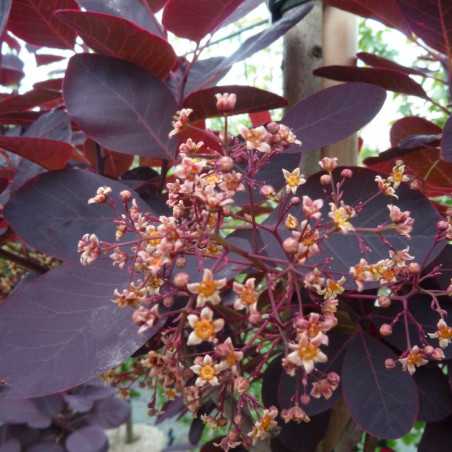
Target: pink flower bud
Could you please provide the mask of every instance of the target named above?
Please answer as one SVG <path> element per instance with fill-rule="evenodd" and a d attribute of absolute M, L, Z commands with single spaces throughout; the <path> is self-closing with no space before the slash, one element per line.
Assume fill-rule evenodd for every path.
<path fill-rule="evenodd" d="M 260 192 L 262 196 L 266 197 L 270 197 L 275 195 L 275 191 L 273 187 L 270 185 L 265 185 L 261 187 Z"/>
<path fill-rule="evenodd" d="M 433 353 L 434 349 L 434 347 L 430 345 L 429 345 L 425 347 L 424 346 L 423 352 L 429 355 L 431 355 Z"/>
<path fill-rule="evenodd" d="M 185 266 L 186 262 L 186 261 L 185 257 L 178 257 L 176 260 L 175 265 L 176 263 L 176 267 L 181 268 Z"/>
<path fill-rule="evenodd" d="M 328 185 L 330 184 L 332 179 L 330 175 L 329 174 L 325 174 L 320 177 L 320 181 L 321 185 Z"/>
<path fill-rule="evenodd" d="M 288 238 L 283 241 L 283 250 L 290 254 L 294 254 L 298 251 L 299 245 L 298 241 L 295 239 L 291 237 Z"/>
<path fill-rule="evenodd" d="M 442 231 L 447 230 L 449 225 L 448 226 L 448 222 L 442 220 L 437 223 L 437 225 L 438 229 Z"/>
<path fill-rule="evenodd" d="M 299 205 L 301 201 L 301 199 L 297 196 L 295 196 L 291 198 L 290 203 L 290 204 L 296 206 L 294 205 Z"/>
<path fill-rule="evenodd" d="M 341 176 L 348 179 L 352 177 L 353 175 L 353 173 L 351 169 L 347 168 L 341 171 Z"/>
<path fill-rule="evenodd" d="M 382 308 L 388 308 L 390 305 L 391 307 L 391 298 L 387 296 L 379 296 L 377 299 L 378 305 Z"/>
<path fill-rule="evenodd" d="M 217 165 L 219 169 L 223 172 L 228 172 L 232 170 L 234 166 L 234 160 L 230 157 L 226 156 L 223 156 L 217 161 Z"/>
<path fill-rule="evenodd" d="M 432 358 L 437 361 L 441 361 L 445 359 L 445 355 L 443 350 L 440 348 L 435 348 L 431 354 Z"/>
<path fill-rule="evenodd" d="M 179 288 L 185 288 L 189 281 L 189 276 L 188 274 L 184 272 L 179 272 L 181 273 L 177 273 L 174 278 L 174 285 Z"/>
<path fill-rule="evenodd" d="M 275 122 L 271 122 L 266 125 L 266 127 L 267 131 L 272 134 L 277 134 L 279 131 L 280 125 Z"/>
<path fill-rule="evenodd" d="M 166 297 L 163 299 L 163 303 L 165 307 L 170 308 L 173 306 L 174 302 L 174 298 L 172 297 Z"/>
<path fill-rule="evenodd" d="M 396 367 L 396 361 L 393 359 L 389 358 L 385 360 L 384 364 L 386 369 L 392 369 Z"/>
<path fill-rule="evenodd" d="M 235 108 L 237 100 L 237 98 L 236 94 L 232 93 L 224 93 L 220 94 L 215 94 L 216 100 L 216 104 L 217 110 L 221 113 L 225 113 L 232 112 Z"/>
<path fill-rule="evenodd" d="M 311 399 L 309 395 L 305 394 L 303 394 L 300 398 L 300 400 L 301 404 L 306 405 L 308 405 L 309 404 Z"/>
<path fill-rule="evenodd" d="M 408 270 L 412 273 L 419 273 L 421 270 L 421 268 L 419 264 L 417 263 L 410 263 L 408 267 Z"/>
<path fill-rule="evenodd" d="M 388 336 L 392 334 L 392 328 L 390 324 L 382 324 L 379 331 L 381 336 Z"/>
<path fill-rule="evenodd" d="M 130 200 L 132 196 L 131 192 L 128 190 L 124 190 L 120 192 L 120 197 L 123 202 L 126 202 Z"/>

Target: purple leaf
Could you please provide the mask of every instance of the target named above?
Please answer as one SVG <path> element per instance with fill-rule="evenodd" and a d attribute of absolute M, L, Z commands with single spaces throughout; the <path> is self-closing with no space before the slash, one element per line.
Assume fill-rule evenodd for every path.
<path fill-rule="evenodd" d="M 399 368 L 389 370 L 385 368 L 384 363 L 385 359 L 390 358 L 396 359 L 396 355 L 383 343 L 364 333 L 359 333 L 348 345 L 344 360 L 342 372 L 342 388 L 345 401 L 355 422 L 365 431 L 379 438 L 389 439 L 398 438 L 409 432 L 417 417 L 419 403 L 416 386 L 410 375 Z"/>
<path fill-rule="evenodd" d="M 123 18 L 102 13 L 65 10 L 57 11 L 56 16 L 80 35 L 86 44 L 98 53 L 127 61 L 143 68 L 159 79 L 165 79 L 176 62 L 176 55 L 170 44 L 159 36 L 154 35 Z"/>
<path fill-rule="evenodd" d="M 398 189 L 399 200 L 395 203 L 402 211 L 409 210 L 415 222 L 412 232 L 412 239 L 408 242 L 395 231 L 386 231 L 384 236 L 392 245 L 397 250 L 406 248 L 409 244 L 411 254 L 415 257 L 416 262 L 422 263 L 426 259 L 433 260 L 442 250 L 445 246 L 445 241 L 436 245 L 436 224 L 440 217 L 435 209 L 424 195 L 418 191 L 411 190 L 408 185 L 404 183 Z M 328 258 L 335 258 L 330 266 L 330 271 L 347 276 L 346 287 L 356 289 L 355 284 L 349 275 L 350 267 L 356 265 L 363 256 L 357 237 L 353 234 L 332 233 L 322 244 L 320 254 L 307 260 L 308 265 L 314 265 Z M 344 193 L 343 199 L 345 203 L 354 206 L 365 202 L 378 192 L 375 180 L 376 173 L 367 169 L 354 167 L 353 176 L 349 181 L 345 182 L 342 188 Z M 376 196 L 366 204 L 362 211 L 350 221 L 355 227 L 372 228 L 389 221 L 388 199 L 383 196 Z M 361 232 L 360 237 L 364 240 L 363 244 L 368 248 L 365 257 L 371 264 L 388 257 L 390 248 L 374 233 Z M 316 199 L 324 197 L 324 188 L 320 183 L 320 174 L 318 173 L 309 178 L 302 188 L 302 193 Z M 273 247 L 271 242 L 273 256 L 284 258 L 284 254 Z M 300 209 L 292 208 L 290 212 L 302 221 Z M 290 234 L 282 227 L 278 229 L 283 239 Z M 275 222 L 276 212 L 266 221 L 270 224 Z M 324 205 L 323 212 L 324 219 L 328 214 L 328 206 Z M 340 167 L 334 174 L 335 180 L 339 180 Z M 368 287 L 375 287 L 374 283 L 369 283 Z"/>
<path fill-rule="evenodd" d="M 8 29 L 20 38 L 31 44 L 38 46 L 54 47 L 66 49 L 67 48 L 72 49 L 74 45 L 76 35 L 74 31 L 65 25 L 60 23 L 53 15 L 56 10 L 64 8 L 77 10 L 78 6 L 75 0 L 14 0 L 12 6 L 8 23 Z"/>
<path fill-rule="evenodd" d="M 448 162 L 452 162 L 452 115 L 446 123 L 443 130 L 443 135 L 441 143 L 441 157 Z"/>
<path fill-rule="evenodd" d="M 152 33 L 164 38 L 165 34 L 150 8 L 146 6 L 145 2 L 141 0 L 77 0 L 80 5 L 89 11 L 93 11 L 112 15 L 122 17 L 137 24 L 142 28 Z"/>
<path fill-rule="evenodd" d="M 289 451 L 296 452 L 310 452 L 315 451 L 319 443 L 325 435 L 327 430 L 331 412 L 327 411 L 312 417 L 310 421 L 311 422 L 298 424 L 293 422 L 282 425 L 281 432 L 278 438 L 279 442 Z"/>
<path fill-rule="evenodd" d="M 452 423 L 452 415 L 443 421 L 427 424 L 421 441 L 418 446 L 418 452 L 450 452 Z"/>
<path fill-rule="evenodd" d="M 63 396 L 58 394 L 54 394 L 45 397 L 41 397 L 33 399 L 33 401 L 38 410 L 46 416 L 52 418 L 59 414 L 63 409 L 64 405 L 64 401 Z"/>
<path fill-rule="evenodd" d="M 289 110 L 281 122 L 292 128 L 294 132 L 302 142 L 302 146 L 293 146 L 289 148 L 289 152 L 295 152 L 315 150 L 327 145 L 335 143 L 349 136 L 364 126 L 373 119 L 383 106 L 387 94 L 382 88 L 364 83 L 347 83 L 341 85 L 328 88 L 301 101 Z"/>
<path fill-rule="evenodd" d="M 114 226 L 111 221 L 113 213 L 102 206 L 88 205 L 86 201 L 99 186 L 108 184 L 112 187 L 116 197 L 121 189 L 125 188 L 122 184 L 81 170 L 69 170 L 60 172 L 44 174 L 15 194 L 5 210 L 8 221 L 13 227 L 31 246 L 65 260 L 64 265 L 43 275 L 21 284 L 0 308 L 0 353 L 3 358 L 0 364 L 0 375 L 6 378 L 8 383 L 5 394 L 10 397 L 34 397 L 69 389 L 120 363 L 138 349 L 153 334 L 139 335 L 131 320 L 130 310 L 120 310 L 111 301 L 113 290 L 124 288 L 128 282 L 128 274 L 113 268 L 109 258 L 102 258 L 91 266 L 81 267 L 75 247 L 82 233 L 91 232 L 113 242 Z"/>
<path fill-rule="evenodd" d="M 376 85 L 381 87 L 386 90 L 407 95 L 414 95 L 426 99 L 427 95 L 422 86 L 405 73 L 396 70 L 383 68 L 346 66 L 325 66 L 315 70 L 314 75 L 338 81 L 347 82 L 362 82 Z"/>
<path fill-rule="evenodd" d="M 86 171 L 70 169 L 62 171 L 46 173 L 34 180 L 13 196 L 5 209 L 5 216 L 8 222 L 18 235 L 22 237 L 31 247 L 63 260 L 71 260 L 79 266 L 79 256 L 77 250 L 77 242 L 83 234 L 90 232 L 95 233 L 104 240 L 114 241 L 114 226 L 113 222 L 115 211 L 106 205 L 88 205 L 87 200 L 94 195 L 98 187 L 104 185 L 110 186 L 114 192 L 112 198 L 119 203 L 118 193 L 127 187 L 120 183 Z M 23 221 L 28 218 L 34 221 Z"/>
<path fill-rule="evenodd" d="M 2 444 L 0 444 L 0 452 L 21 452 L 21 446 L 18 440 L 14 439 L 11 439 Z"/>
<path fill-rule="evenodd" d="M 61 109 L 57 109 L 43 114 L 27 128 L 24 136 L 31 137 L 41 137 L 53 140 L 71 143 L 72 134 L 69 117 L 65 111 Z"/>
<path fill-rule="evenodd" d="M 100 426 L 105 429 L 109 429 L 118 427 L 127 421 L 130 415 L 130 406 L 127 401 L 120 399 L 113 395 L 112 397 L 98 401 L 94 405 L 93 411 L 90 417 L 90 421 Z"/>
<path fill-rule="evenodd" d="M 9 17 L 12 3 L 12 0 L 1 0 L 0 5 L 0 36 L 3 36 Z"/>
<path fill-rule="evenodd" d="M 7 86 L 10 85 L 15 85 L 19 83 L 24 76 L 23 67 L 23 62 L 16 55 L 12 54 L 6 54 L 1 57 L 0 72 L 0 84 Z"/>
<path fill-rule="evenodd" d="M 51 418 L 38 409 L 35 403 L 31 400 L 4 400 L 0 400 L 0 421 L 5 423 L 20 424 L 26 424 L 31 427 L 40 429 L 49 427 L 51 424 Z"/>
<path fill-rule="evenodd" d="M 449 384 L 448 379 L 437 366 L 434 367 L 426 366 L 417 370 L 414 376 L 414 379 L 417 385 L 419 393 L 420 408 L 419 413 L 419 419 L 428 422 L 439 422 L 452 414 L 452 396 Z"/>
<path fill-rule="evenodd" d="M 71 433 L 66 440 L 66 447 L 69 452 L 106 452 L 108 449 L 108 440 L 104 431 L 102 428 L 94 426 L 88 426 Z"/>
<path fill-rule="evenodd" d="M 41 442 L 38 444 L 33 445 L 27 449 L 27 452 L 66 452 L 66 449 L 62 446 L 52 441 L 44 441 L 46 442 Z"/>
<path fill-rule="evenodd" d="M 105 56 L 88 54 L 80 54 L 71 58 L 64 82 L 64 96 L 69 115 L 87 135 L 108 149 L 130 154 L 137 154 L 154 158 L 171 159 L 175 150 L 175 141 L 168 138 L 171 127 L 172 117 L 176 110 L 176 104 L 172 95 L 163 83 L 144 70 L 129 63 Z"/>

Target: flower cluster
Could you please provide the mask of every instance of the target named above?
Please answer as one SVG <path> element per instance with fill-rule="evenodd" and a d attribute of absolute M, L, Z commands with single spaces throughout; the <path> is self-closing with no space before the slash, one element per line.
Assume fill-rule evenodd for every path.
<path fill-rule="evenodd" d="M 409 242 L 415 223 L 410 211 L 388 203 L 385 221 L 377 225 L 360 221 L 366 202 L 350 202 L 343 191 L 356 175 L 352 168 L 339 168 L 336 158 L 323 158 L 320 163 L 321 174 L 314 175 L 318 191 L 302 193 L 308 183 L 300 168 L 281 168 L 284 187 L 274 187 L 259 177 L 260 170 L 274 161 L 289 147 L 301 144 L 288 127 L 273 122 L 256 128 L 240 127 L 238 136 L 229 136 L 227 128 L 219 134 L 223 149 L 203 151 L 205 143 L 188 139 L 181 143 L 175 164 L 166 181 L 164 193 L 169 213 L 159 216 L 146 209 L 129 190 L 116 194 L 108 187 L 100 187 L 89 203 L 106 203 L 115 209 L 121 206 L 123 213 L 114 220 L 116 243 L 105 242 L 91 233 L 84 234 L 78 245 L 82 265 L 92 264 L 100 254 L 110 255 L 113 265 L 128 272 L 130 279 L 128 285 L 114 290 L 113 301 L 120 308 L 132 308 L 132 318 L 140 332 L 151 336 L 150 350 L 136 365 L 135 377 L 156 393 L 163 388 L 166 399 L 182 398 L 189 410 L 196 414 L 207 400 L 215 401 L 212 410 L 201 417 L 210 426 L 227 427 L 228 433 L 220 444 L 225 450 L 241 444 L 247 447 L 276 433 L 283 422 L 309 422 L 308 409 L 312 398 L 330 400 L 340 384 L 340 376 L 330 368 L 329 348 L 336 329 L 344 326 L 344 319 L 352 316 L 342 307 L 355 299 L 368 301 L 369 309 L 385 310 L 395 301 L 403 307 L 391 321 L 378 326 L 382 336 L 389 336 L 398 324 L 412 320 L 407 304 L 408 297 L 419 289 L 421 266 L 410 252 Z M 418 344 L 408 342 L 398 358 L 399 367 L 411 373 L 428 362 L 442 360 L 452 337 L 452 327 L 448 326 L 439 303 L 431 302 L 438 320 L 437 331 L 428 331 L 430 340 L 438 341 L 439 347 L 431 346 L 424 331 Z M 298 386 L 288 407 L 265 407 L 253 391 L 253 383 L 260 381 L 272 359 L 280 361 L 282 371 L 295 380 Z M 326 245 L 337 236 L 355 240 L 362 257 L 342 271 L 333 266 L 336 258 L 324 252 Z M 370 199 L 389 196 L 397 202 L 400 185 L 409 181 L 402 162 L 397 162 L 388 178 L 376 177 Z M 218 112 L 225 116 L 234 109 L 237 99 L 233 94 L 216 95 Z M 171 134 L 176 136 L 189 126 L 191 110 L 185 108 L 176 115 Z M 438 241 L 452 236 L 452 214 L 438 224 Z M 379 241 L 378 259 L 370 258 L 366 239 L 370 236 Z M 384 363 L 389 370 L 397 365 L 396 360 L 390 358 Z M 243 419 L 255 417 L 252 426 L 244 427 Z M 158 399 L 155 395 L 151 401 L 152 409 L 157 409 Z M 433 301 L 443 294 L 430 292 Z M 413 287 L 407 296 L 407 284 Z"/>

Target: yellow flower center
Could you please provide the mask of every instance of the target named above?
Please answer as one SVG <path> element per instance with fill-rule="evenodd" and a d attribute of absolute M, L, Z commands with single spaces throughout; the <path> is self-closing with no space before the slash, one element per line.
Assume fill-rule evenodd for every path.
<path fill-rule="evenodd" d="M 312 361 L 317 356 L 318 352 L 318 347 L 312 343 L 308 343 L 307 345 L 300 346 L 298 350 L 299 355 L 302 360 L 305 361 Z"/>
<path fill-rule="evenodd" d="M 262 417 L 260 425 L 262 430 L 264 431 L 268 431 L 270 428 L 272 424 L 273 418 L 269 415 L 267 414 Z"/>
<path fill-rule="evenodd" d="M 197 336 L 204 341 L 209 339 L 214 336 L 215 332 L 215 329 L 212 320 L 202 319 L 196 322 L 194 326 L 194 330 L 196 335 Z"/>
<path fill-rule="evenodd" d="M 346 210 L 342 207 L 335 210 L 334 209 L 333 215 L 333 219 L 334 223 L 340 227 L 345 226 L 348 224 L 349 215 L 347 214 Z"/>
<path fill-rule="evenodd" d="M 160 234 L 157 230 L 151 230 L 147 232 L 147 235 L 149 239 L 148 242 L 151 246 L 157 246 L 159 245 L 161 241 Z"/>
<path fill-rule="evenodd" d="M 238 361 L 234 352 L 230 352 L 226 357 L 226 362 L 230 368 L 236 365 Z"/>
<path fill-rule="evenodd" d="M 297 186 L 301 185 L 301 178 L 299 175 L 293 174 L 291 174 L 287 176 L 286 181 L 287 185 L 292 188 L 299 187 Z"/>
<path fill-rule="evenodd" d="M 199 374 L 202 379 L 208 381 L 212 380 L 216 375 L 216 372 L 215 367 L 209 364 L 205 364 L 207 365 L 203 365 L 200 371 L 200 374 Z"/>
<path fill-rule="evenodd" d="M 443 326 L 438 329 L 438 338 L 441 339 L 451 340 L 452 338 L 452 327 L 447 326 Z"/>
<path fill-rule="evenodd" d="M 209 297 L 213 295 L 217 292 L 217 286 L 215 281 L 211 279 L 207 279 L 209 280 L 205 280 L 200 283 L 198 291 L 199 291 L 199 294 L 205 297 Z"/>
<path fill-rule="evenodd" d="M 246 305 L 252 305 L 256 303 L 257 301 L 257 294 L 255 290 L 254 289 L 245 287 L 241 292 L 240 297 L 241 301 Z"/>
<path fill-rule="evenodd" d="M 289 214 L 286 219 L 286 220 L 285 224 L 288 229 L 295 229 L 298 225 L 298 221 L 293 215 Z"/>
<path fill-rule="evenodd" d="M 421 353 L 419 352 L 412 352 L 408 355 L 407 360 L 407 364 L 410 365 L 417 366 L 417 367 L 421 366 L 423 361 L 423 357 Z"/>

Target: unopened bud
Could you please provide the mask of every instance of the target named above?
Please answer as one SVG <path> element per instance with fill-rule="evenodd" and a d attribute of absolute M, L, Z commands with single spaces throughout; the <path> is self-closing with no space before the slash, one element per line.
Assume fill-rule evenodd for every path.
<path fill-rule="evenodd" d="M 171 308 L 173 306 L 174 302 L 174 298 L 169 296 L 163 299 L 163 305 L 167 308 Z"/>
<path fill-rule="evenodd" d="M 303 394 L 300 398 L 300 400 L 301 404 L 306 405 L 308 405 L 309 404 L 311 399 L 309 395 L 305 394 Z"/>
<path fill-rule="evenodd" d="M 392 369 L 396 367 L 396 361 L 394 359 L 390 358 L 389 358 L 385 360 L 384 364 L 386 369 Z"/>
<path fill-rule="evenodd" d="M 392 328 L 390 324 L 385 324 L 381 325 L 381 326 L 379 330 L 380 334 L 380 335 L 384 336 L 388 336 L 392 334 Z"/>
<path fill-rule="evenodd" d="M 344 178 L 348 178 L 348 179 L 352 177 L 353 175 L 353 173 L 351 169 L 347 168 L 341 171 L 341 176 Z"/>
<path fill-rule="evenodd" d="M 331 183 L 332 179 L 330 175 L 329 174 L 325 174 L 320 177 L 320 181 L 321 185 L 329 185 Z"/>
<path fill-rule="evenodd" d="M 120 192 L 120 197 L 123 202 L 126 202 L 130 200 L 132 196 L 131 192 L 127 190 L 124 190 Z"/>
<path fill-rule="evenodd" d="M 445 359 L 445 355 L 443 350 L 440 348 L 435 348 L 431 354 L 432 358 L 437 361 L 441 361 Z"/>
<path fill-rule="evenodd" d="M 377 299 L 378 306 L 382 308 L 388 308 L 390 305 L 391 307 L 391 298 L 387 296 L 379 296 Z"/>
<path fill-rule="evenodd" d="M 280 125 L 275 122 L 272 121 L 266 125 L 266 128 L 269 133 L 274 134 L 278 133 L 279 131 Z"/>
<path fill-rule="evenodd" d="M 234 166 L 234 160 L 230 157 L 226 156 L 222 156 L 217 162 L 218 168 L 223 172 L 228 172 L 232 170 Z"/>
<path fill-rule="evenodd" d="M 181 273 L 177 273 L 174 278 L 174 285 L 179 288 L 185 288 L 189 281 L 189 276 L 188 274 L 184 272 L 179 272 Z"/>
<path fill-rule="evenodd" d="M 301 201 L 301 199 L 297 196 L 295 196 L 290 199 L 290 204 L 293 205 L 299 205 Z"/>
<path fill-rule="evenodd" d="M 176 267 L 180 268 L 185 266 L 186 262 L 186 258 L 181 256 L 177 258 L 175 263 Z"/>
<path fill-rule="evenodd" d="M 270 197 L 275 195 L 275 191 L 272 185 L 265 185 L 261 187 L 260 192 L 262 196 L 266 197 Z"/>
<path fill-rule="evenodd" d="M 408 267 L 408 270 L 412 273 L 419 273 L 421 270 L 421 268 L 419 264 L 417 263 L 410 263 Z"/>
<path fill-rule="evenodd" d="M 283 241 L 283 247 L 284 251 L 290 254 L 294 254 L 298 251 L 299 245 L 298 241 L 295 239 L 291 237 L 288 238 Z"/>
<path fill-rule="evenodd" d="M 447 230 L 449 226 L 448 222 L 446 221 L 440 220 L 437 224 L 438 229 L 442 231 L 445 230 Z"/>
<path fill-rule="evenodd" d="M 216 104 L 217 110 L 221 113 L 225 113 L 232 112 L 235 108 L 237 100 L 237 98 L 236 94 L 232 93 L 224 93 L 220 94 L 215 94 L 216 100 Z"/>

